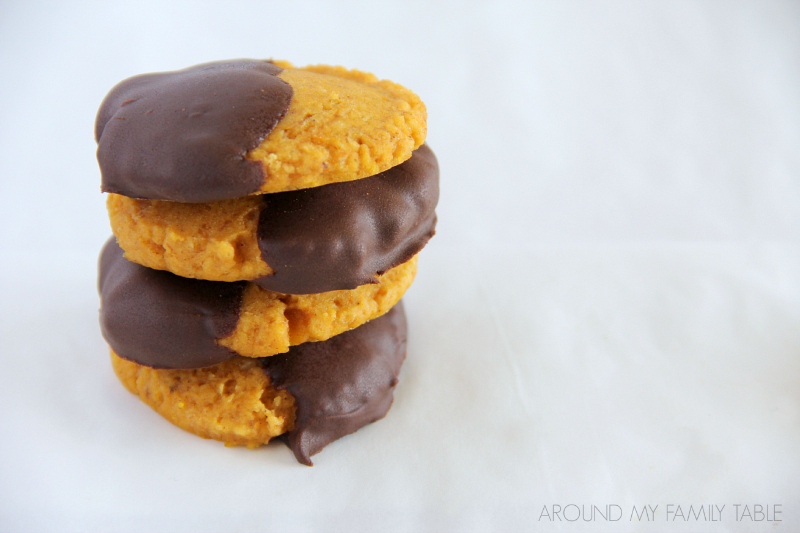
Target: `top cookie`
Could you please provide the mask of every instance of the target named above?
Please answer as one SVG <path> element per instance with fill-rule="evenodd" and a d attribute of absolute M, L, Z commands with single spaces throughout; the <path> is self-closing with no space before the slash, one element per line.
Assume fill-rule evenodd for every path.
<path fill-rule="evenodd" d="M 339 67 L 316 66 L 295 69 L 289 62 L 242 60 L 204 64 L 179 71 L 142 75 L 125 80 L 112 89 L 100 106 L 95 127 L 103 190 L 130 197 L 196 203 L 235 198 L 252 194 L 277 192 L 308 188 L 371 176 L 404 162 L 426 137 L 426 107 L 415 94 L 400 86 L 366 73 Z"/>

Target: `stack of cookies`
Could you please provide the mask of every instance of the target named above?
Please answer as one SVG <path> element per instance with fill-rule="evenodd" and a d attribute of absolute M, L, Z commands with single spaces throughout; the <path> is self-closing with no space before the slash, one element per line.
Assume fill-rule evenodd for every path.
<path fill-rule="evenodd" d="M 384 416 L 389 409 L 406 347 L 406 322 L 400 299 L 415 278 L 417 255 L 435 231 L 439 166 L 426 144 L 426 109 L 417 96 L 403 87 L 362 72 L 323 66 L 296 68 L 286 62 L 239 60 L 205 64 L 179 71 L 143 75 L 128 79 L 113 88 L 101 105 L 95 127 L 102 181 L 114 236 L 106 244 L 100 257 L 101 330 L 110 347 L 113 366 L 123 385 L 174 424 L 200 436 L 254 448 L 280 435 L 303 464 L 330 442 Z"/>

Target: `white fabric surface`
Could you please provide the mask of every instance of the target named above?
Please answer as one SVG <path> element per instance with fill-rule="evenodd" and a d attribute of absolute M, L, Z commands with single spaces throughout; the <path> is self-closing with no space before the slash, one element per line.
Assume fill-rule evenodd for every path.
<path fill-rule="evenodd" d="M 800 5 L 795 2 L 318 2 L 272 4 L 268 2 L 6 2 L 0 5 L 0 98 L 0 276 L 3 385 L 0 389 L 0 531 L 800 531 L 800 67 Z M 97 323 L 96 256 L 109 233 L 91 129 L 97 107 L 110 86 L 127 76 L 233 57 L 282 57 L 298 64 L 327 63 L 370 71 L 415 89 L 429 107 L 429 141 L 443 171 L 438 234 L 421 256 L 418 279 L 405 298 L 410 325 L 409 351 L 393 408 L 385 419 L 333 444 L 316 456 L 313 469 L 299 465 L 281 443 L 250 451 L 196 438 L 168 424 L 117 383 Z M 690 506 L 724 506 L 722 514 L 684 520 Z M 630 518 L 645 505 L 658 506 L 651 522 Z M 759 521 L 755 505 L 779 514 Z M 570 522 L 581 505 L 589 514 Z"/>

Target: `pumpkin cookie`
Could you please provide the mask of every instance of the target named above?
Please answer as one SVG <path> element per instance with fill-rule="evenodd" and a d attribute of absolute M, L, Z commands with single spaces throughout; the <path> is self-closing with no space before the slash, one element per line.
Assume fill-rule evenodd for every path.
<path fill-rule="evenodd" d="M 113 231 L 127 259 L 151 268 L 169 271 L 180 276 L 218 281 L 252 280 L 263 288 L 281 293 L 306 294 L 354 288 L 374 281 L 375 277 L 406 261 L 423 247 L 433 234 L 436 222 L 435 207 L 438 200 L 438 166 L 433 152 L 424 144 L 405 162 L 377 175 L 354 181 L 295 191 L 252 196 L 207 203 L 187 203 L 135 199 L 115 194 L 109 195 L 107 205 Z"/>
<path fill-rule="evenodd" d="M 154 369 L 121 358 L 111 351 L 112 365 L 118 377 L 127 389 L 172 423 L 199 436 L 222 441 L 227 445 L 241 445 L 254 448 L 281 434 L 300 463 L 311 465 L 311 457 L 331 442 L 385 416 L 391 405 L 395 386 L 406 351 L 406 322 L 401 303 L 383 316 L 326 341 L 293 347 L 289 353 L 264 359 L 238 357 L 211 367 L 199 369 Z"/>
<path fill-rule="evenodd" d="M 239 60 L 203 64 L 177 71 L 141 75 L 124 80 L 112 89 L 100 107 L 95 124 L 103 191 L 130 197 L 188 202 L 209 202 L 254 194 L 295 190 L 371 176 L 404 162 L 424 141 L 426 134 L 426 107 L 415 94 L 401 86 L 366 73 L 339 67 L 318 66 L 296 68 L 287 62 Z"/>
<path fill-rule="evenodd" d="M 385 273 L 376 283 L 349 290 L 307 295 L 286 295 L 267 291 L 249 282 L 215 282 L 183 278 L 167 272 L 150 269 L 126 260 L 112 238 L 106 243 L 100 258 L 99 289 L 101 298 L 100 321 L 102 334 L 118 355 L 148 366 L 160 368 L 200 368 L 220 363 L 239 355 L 247 357 L 265 357 L 286 352 L 294 345 L 325 340 L 356 327 L 385 313 L 400 300 L 416 274 L 416 257 Z"/>

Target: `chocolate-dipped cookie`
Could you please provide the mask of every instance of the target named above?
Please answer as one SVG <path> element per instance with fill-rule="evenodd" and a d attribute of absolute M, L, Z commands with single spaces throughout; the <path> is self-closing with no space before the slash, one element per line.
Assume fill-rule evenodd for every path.
<path fill-rule="evenodd" d="M 311 457 L 331 442 L 385 416 L 391 405 L 399 372 L 406 353 L 406 321 L 401 303 L 386 314 L 359 327 L 326 341 L 295 346 L 288 353 L 264 359 L 236 358 L 211 367 L 200 369 L 155 369 L 120 358 L 112 350 L 111 354 L 114 370 L 124 386 L 172 423 L 201 437 L 219 440 L 231 445 L 258 446 L 281 434 L 300 463 L 311 465 Z"/>
<path fill-rule="evenodd" d="M 95 129 L 103 190 L 130 197 L 187 202 L 209 202 L 254 194 L 295 190 L 367 177 L 402 163 L 423 143 L 426 133 L 426 107 L 415 94 L 398 85 L 366 73 L 336 67 L 318 66 L 295 69 L 290 63 L 249 60 L 238 60 L 204 64 L 178 71 L 141 75 L 124 80 L 112 89 L 103 102 L 96 118 Z"/>
<path fill-rule="evenodd" d="M 181 276 L 218 281 L 251 280 L 266 289 L 287 294 L 306 294 L 354 288 L 375 281 L 376 277 L 407 260 L 421 250 L 434 233 L 438 195 L 438 166 L 433 152 L 424 144 L 406 161 L 377 175 L 358 180 L 295 191 L 252 196 L 237 199 L 197 204 L 133 199 L 120 195 L 111 194 L 107 202 L 113 231 L 128 260 L 153 268 L 167 270 Z"/>
<path fill-rule="evenodd" d="M 333 291 L 309 295 L 285 295 L 265 290 L 250 282 L 217 282 L 183 278 L 167 272 L 154 270 L 128 261 L 112 237 L 104 247 L 99 261 L 100 323 L 104 338 L 119 356 L 153 368 L 200 368 L 217 364 L 238 356 L 265 357 L 287 352 L 294 345 L 325 340 L 358 326 L 385 313 L 400 300 L 416 274 L 416 257 L 388 271 L 378 279 L 378 283 L 365 285 L 352 290 Z"/>

